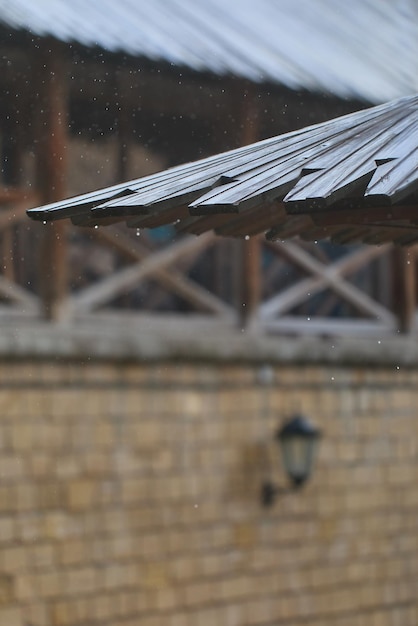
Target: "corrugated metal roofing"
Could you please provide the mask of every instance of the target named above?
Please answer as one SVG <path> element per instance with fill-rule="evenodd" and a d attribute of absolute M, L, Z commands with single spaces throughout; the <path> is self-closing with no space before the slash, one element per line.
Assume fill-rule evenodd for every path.
<path fill-rule="evenodd" d="M 220 235 L 243 236 L 267 232 L 267 238 L 283 239 L 296 235 L 316 239 L 330 237 L 347 241 L 358 240 L 373 243 L 390 241 L 406 245 L 418 240 L 418 94 L 253 144 L 195 162 L 178 166 L 159 173 L 29 211 L 30 218 L 46 221 L 69 217 L 77 224 L 92 225 L 126 220 L 129 226 L 140 228 L 175 223 L 179 230 L 197 234 L 213 229 Z"/>
<path fill-rule="evenodd" d="M 199 71 L 208 71 L 218 75 L 232 75 L 258 82 L 278 83 L 293 89 L 304 89 L 335 94 L 341 97 L 358 98 L 374 103 L 383 102 L 418 91 L 418 2 L 414 0 L 277 0 L 132 0 L 0 0 L 0 20 L 8 29 L 28 31 L 38 36 L 52 36 L 65 42 L 77 42 L 87 47 L 97 46 L 113 52 L 121 51 L 157 62 L 165 62 Z"/>

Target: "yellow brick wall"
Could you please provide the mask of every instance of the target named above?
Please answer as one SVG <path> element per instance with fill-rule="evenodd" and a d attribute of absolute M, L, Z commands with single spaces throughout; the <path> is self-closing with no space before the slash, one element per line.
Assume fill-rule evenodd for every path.
<path fill-rule="evenodd" d="M 269 626 L 416 626 L 418 622 L 418 370 L 392 367 L 368 369 L 328 366 L 275 366 L 273 387 L 259 387 L 257 366 L 180 364 L 128 365 L 97 363 L 14 362 L 0 364 L 0 626 Z M 272 508 L 263 510 L 259 502 L 260 484 L 267 475 L 279 485 L 287 485 L 271 438 L 280 421 L 298 411 L 306 413 L 324 432 L 315 474 L 303 491 L 282 493 Z"/>

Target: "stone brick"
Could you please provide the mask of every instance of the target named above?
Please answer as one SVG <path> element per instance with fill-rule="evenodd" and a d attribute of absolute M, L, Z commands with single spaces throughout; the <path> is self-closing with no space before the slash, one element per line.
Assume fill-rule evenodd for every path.
<path fill-rule="evenodd" d="M 2 516 L 0 519 L 0 544 L 8 544 L 14 540 L 18 533 L 15 520 L 12 516 Z M 0 491 L 0 499 L 1 497 L 1 489 Z"/>
<path fill-rule="evenodd" d="M 0 606 L 6 606 L 12 604 L 15 598 L 15 581 L 13 576 L 9 574 L 0 574 Z"/>
<path fill-rule="evenodd" d="M 37 510 L 38 505 L 40 509 L 39 494 L 39 486 L 31 482 L 23 482 L 15 486 L 13 495 L 15 500 L 15 507 L 18 512 L 29 512 Z"/>
<path fill-rule="evenodd" d="M 54 470 L 56 475 L 60 480 L 64 479 L 71 479 L 79 477 L 82 473 L 82 469 L 80 461 L 79 454 L 67 454 L 63 453 L 65 454 L 59 455 L 55 458 L 55 465 Z"/>
<path fill-rule="evenodd" d="M 37 485 L 37 500 L 39 509 L 59 509 L 63 507 L 65 503 L 64 489 L 62 483 L 58 481 L 50 482 L 43 482 Z"/>
<path fill-rule="evenodd" d="M 72 623 L 75 617 L 75 613 L 74 609 L 70 603 L 66 601 L 60 601 L 52 603 L 50 611 L 51 611 L 52 626 L 67 626 Z"/>
<path fill-rule="evenodd" d="M 66 593 L 73 595 L 88 593 L 90 593 L 99 589 L 103 588 L 102 573 L 98 568 L 88 567 L 84 567 L 66 571 L 65 580 Z"/>
<path fill-rule="evenodd" d="M 168 568 L 165 563 L 155 562 L 150 562 L 141 567 L 141 582 L 144 587 L 148 589 L 160 589 L 165 588 L 169 585 L 168 572 Z"/>
<path fill-rule="evenodd" d="M 36 424 L 29 422 L 17 422 L 12 424 L 11 429 L 11 443 L 15 451 L 20 452 L 27 452 L 35 448 L 36 434 Z"/>
<path fill-rule="evenodd" d="M 59 573 L 55 571 L 43 571 L 36 574 L 36 585 L 40 599 L 50 599 L 66 594 L 66 589 L 64 577 L 64 573 Z"/>
<path fill-rule="evenodd" d="M 24 467 L 23 460 L 21 456 L 13 455 L 0 455 L 0 477 L 3 482 L 12 479 L 22 478 L 24 471 Z"/>
<path fill-rule="evenodd" d="M 183 611 L 176 612 L 170 612 L 167 618 L 167 623 L 166 621 L 167 626 L 192 626 L 190 619 L 190 613 Z"/>
<path fill-rule="evenodd" d="M 26 550 L 28 557 L 29 568 L 33 569 L 46 568 L 54 566 L 56 563 L 56 550 L 54 545 L 50 544 L 44 544 L 38 543 L 39 544 L 27 546 Z"/>
<path fill-rule="evenodd" d="M 0 624 L 10 626 L 24 626 L 23 613 L 21 608 L 15 607 L 17 608 L 0 608 Z"/>
<path fill-rule="evenodd" d="M 44 534 L 47 539 L 64 539 L 78 534 L 78 530 L 74 521 L 68 513 L 61 511 L 47 512 L 44 517 Z"/>
<path fill-rule="evenodd" d="M 71 538 L 59 543 L 59 544 L 55 549 L 58 561 L 65 566 L 76 565 L 85 563 L 92 559 L 92 553 L 91 544 L 85 539 Z"/>
<path fill-rule="evenodd" d="M 49 623 L 49 616 L 50 614 L 45 603 L 33 602 L 29 604 L 25 604 L 22 608 L 23 620 L 26 626 L 28 624 L 31 626 L 44 626 Z"/>
<path fill-rule="evenodd" d="M 0 421 L 12 419 L 20 418 L 24 412 L 26 407 L 24 402 L 22 402 L 23 399 L 21 394 L 17 393 L 15 389 L 0 389 Z"/>
<path fill-rule="evenodd" d="M 52 472 L 53 466 L 53 457 L 46 451 L 33 451 L 30 453 L 25 454 L 25 459 L 28 465 L 29 469 L 28 473 L 32 476 L 36 478 L 46 478 L 50 477 Z"/>
<path fill-rule="evenodd" d="M 28 556 L 26 551 L 23 546 L 13 546 L 11 547 L 4 547 L 0 552 L 0 571 L 8 573 L 22 572 L 27 568 L 28 560 Z"/>
<path fill-rule="evenodd" d="M 93 480 L 81 479 L 71 480 L 67 485 L 67 501 L 69 510 L 79 511 L 93 508 L 96 503 L 97 490 L 97 486 Z"/>
<path fill-rule="evenodd" d="M 36 583 L 34 575 L 30 574 L 20 574 L 15 576 L 15 592 L 17 601 L 25 603 L 29 600 L 37 600 L 37 594 Z"/>
<path fill-rule="evenodd" d="M 234 538 L 234 544 L 239 548 L 244 549 L 248 549 L 256 545 L 257 541 L 257 530 L 254 524 L 246 523 L 241 523 L 235 525 L 233 532 Z"/>
<path fill-rule="evenodd" d="M 15 511 L 17 506 L 17 493 L 16 495 L 17 488 L 9 486 L 0 486 L 0 513 L 7 513 Z M 18 486 L 20 489 L 21 485 Z"/>

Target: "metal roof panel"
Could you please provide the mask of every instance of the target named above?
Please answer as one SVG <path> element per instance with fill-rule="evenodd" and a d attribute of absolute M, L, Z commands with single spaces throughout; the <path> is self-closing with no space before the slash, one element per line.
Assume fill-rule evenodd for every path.
<path fill-rule="evenodd" d="M 51 36 L 66 42 L 76 42 L 88 47 L 98 46 L 111 52 L 117 51 L 198 71 L 208 71 L 218 75 L 232 75 L 257 82 L 278 83 L 290 88 L 332 93 L 342 97 L 358 98 L 371 102 L 382 102 L 418 91 L 418 3 L 414 0 L 282 0 L 154 0 L 38 0 L 0 0 L 0 23 L 12 30 L 23 30 L 40 37 Z"/>

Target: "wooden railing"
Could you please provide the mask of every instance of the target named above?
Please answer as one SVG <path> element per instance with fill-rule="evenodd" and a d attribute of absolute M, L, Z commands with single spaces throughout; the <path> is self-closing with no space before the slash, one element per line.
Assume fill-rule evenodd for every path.
<path fill-rule="evenodd" d="M 198 236 L 170 236 L 159 244 L 144 232 L 138 238 L 133 230 L 117 225 L 96 229 L 67 228 L 65 247 L 67 251 L 69 281 L 58 307 L 62 319 L 69 321 L 104 310 L 118 312 L 129 310 L 154 315 L 187 315 L 191 325 L 201 314 L 266 333 L 338 335 L 360 335 L 385 336 L 414 329 L 416 299 L 415 290 L 416 253 L 414 248 L 402 252 L 403 266 L 390 244 L 380 247 L 366 246 L 332 249 L 333 254 L 329 257 L 326 247 L 294 239 L 286 242 L 268 242 L 261 238 L 243 242 L 218 237 L 211 232 Z M 24 212 L 37 201 L 35 195 L 15 190 L 0 190 L 0 196 L 3 200 L 0 212 L 0 238 L 3 255 L 3 270 L 0 277 L 0 293 L 3 314 L 23 313 L 38 319 L 45 316 L 46 305 L 44 301 L 45 283 L 53 273 L 54 268 L 45 276 L 42 271 L 45 261 L 39 264 L 35 257 L 26 259 L 26 265 L 37 278 L 32 279 L 13 268 L 20 260 L 13 257 L 18 229 L 33 227 Z M 112 259 L 111 271 L 103 271 L 101 276 L 93 275 L 82 267 L 94 249 L 106 250 Z M 81 249 L 85 257 L 77 268 L 82 280 L 72 272 L 71 261 L 74 252 Z M 43 229 L 51 229 L 50 225 L 36 225 L 34 237 L 40 242 Z M 62 237 L 61 233 L 50 233 L 49 237 Z M 217 266 L 215 279 L 213 268 L 214 258 Z M 40 250 L 40 243 L 33 249 Z"/>

